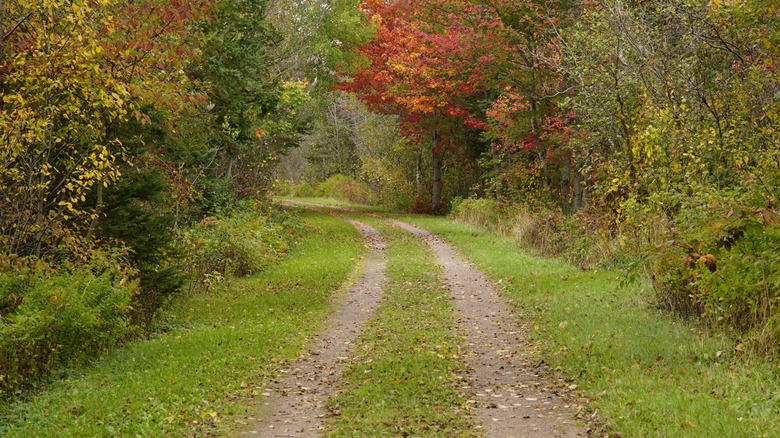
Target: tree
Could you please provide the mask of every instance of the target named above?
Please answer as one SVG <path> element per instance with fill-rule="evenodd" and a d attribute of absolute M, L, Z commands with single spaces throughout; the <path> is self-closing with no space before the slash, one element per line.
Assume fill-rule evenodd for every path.
<path fill-rule="evenodd" d="M 307 175 L 315 180 L 323 180 L 335 174 L 340 174 L 353 177 L 357 176 L 360 162 L 356 142 L 356 129 L 359 122 L 359 116 L 349 104 L 349 100 L 345 93 L 333 92 L 326 95 L 330 103 L 322 112 L 324 116 L 315 120 L 313 131 L 307 137 L 305 143 L 305 154 L 308 164 Z"/>
<path fill-rule="evenodd" d="M 191 36 L 188 24 L 205 16 L 207 3 L 185 5 L 180 2 L 147 1 L 142 4 L 128 4 L 111 0 L 85 1 L 70 2 L 47 1 L 30 5 L 23 2 L 7 1 L 2 6 L 3 16 L 20 17 L 4 37 L 2 90 L 4 98 L 0 108 L 0 142 L 4 151 L 0 159 L 0 217 L 0 233 L 6 238 L 2 245 L 6 251 L 40 255 L 56 251 L 57 245 L 64 238 L 89 241 L 101 212 L 101 191 L 120 177 L 121 163 L 128 158 L 114 134 L 115 124 L 134 115 L 142 117 L 134 103 L 138 98 L 165 104 L 179 104 L 170 99 L 187 79 L 181 74 L 185 36 Z M 85 205 L 87 193 L 94 188 L 98 191 L 96 205 Z M 72 232 L 78 227 L 87 230 L 84 234 Z"/>
<path fill-rule="evenodd" d="M 489 139 L 493 141 L 493 150 L 489 159 L 495 167 L 493 184 L 498 188 L 506 184 L 514 186 L 515 191 L 526 199 L 533 198 L 553 199 L 565 211 L 577 210 L 585 203 L 581 173 L 587 160 L 582 151 L 573 149 L 568 141 L 572 134 L 568 124 L 572 115 L 559 109 L 557 103 L 573 92 L 574 88 L 561 63 L 560 32 L 571 24 L 578 9 L 577 3 L 569 0 L 520 1 L 516 2 L 484 0 L 476 2 L 491 19 L 482 31 L 488 36 L 485 41 L 491 55 L 491 62 L 484 67 L 497 95 L 487 113 L 485 128 Z"/>
<path fill-rule="evenodd" d="M 442 170 L 446 151 L 456 145 L 463 123 L 471 118 L 465 103 L 466 98 L 478 92 L 482 73 L 472 61 L 478 57 L 474 41 L 475 29 L 454 18 L 467 4 L 457 1 L 444 0 L 425 4 L 403 0 L 391 3 L 378 1 L 364 2 L 363 7 L 367 18 L 375 28 L 375 38 L 357 49 L 360 55 L 350 69 L 342 73 L 349 79 L 339 85 L 340 89 L 353 92 L 373 110 L 385 113 L 400 115 L 407 127 L 406 136 L 412 142 L 427 142 L 433 157 L 431 210 L 435 212 L 441 208 L 442 183 Z M 450 26 L 441 23 L 453 22 Z"/>

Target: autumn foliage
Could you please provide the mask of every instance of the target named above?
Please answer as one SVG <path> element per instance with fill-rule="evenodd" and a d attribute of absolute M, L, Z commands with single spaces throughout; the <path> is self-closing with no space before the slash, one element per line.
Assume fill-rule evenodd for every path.
<path fill-rule="evenodd" d="M 642 266 L 654 277 L 659 299 L 672 309 L 701 317 L 715 325 L 741 328 L 776 326 L 778 289 L 772 273 L 778 264 L 770 254 L 777 224 L 766 216 L 776 217 L 778 169 L 778 9 L 776 2 L 601 1 L 577 2 L 562 0 L 530 1 L 456 0 L 413 3 L 401 0 L 389 2 L 363 1 L 364 25 L 374 30 L 374 37 L 355 49 L 355 61 L 341 69 L 341 89 L 352 92 L 372 110 L 397 116 L 404 122 L 407 141 L 426 145 L 434 157 L 427 161 L 434 193 L 444 187 L 445 197 L 459 198 L 471 195 L 493 198 L 500 211 L 515 209 L 552 235 L 566 233 L 589 237 L 561 238 L 577 260 L 593 259 L 584 248 L 603 248 L 606 257 L 640 257 L 632 266 Z M 460 178 L 456 170 L 471 166 L 477 170 L 468 191 L 442 184 Z M 762 331 L 764 345 L 775 336 Z M 551 222 L 570 226 L 545 229 Z M 733 289 L 733 283 L 758 285 Z M 558 221 L 543 219 L 563 215 Z"/>
<path fill-rule="evenodd" d="M 780 137 L 780 10 L 776 1 L 481 0 L 288 2 L 277 0 L 44 0 L 35 3 L 9 0 L 0 3 L 0 260 L 15 260 L 0 266 L 0 323 L 22 320 L 21 312 L 56 311 L 63 302 L 41 295 L 49 280 L 24 270 L 39 265 L 57 279 L 93 277 L 96 298 L 113 289 L 120 312 L 105 317 L 149 326 L 158 307 L 183 287 L 175 231 L 230 212 L 241 198 L 261 198 L 271 192 L 279 159 L 302 143 L 307 176 L 331 187 L 403 209 L 439 213 L 472 207 L 494 224 L 506 219 L 544 254 L 561 253 L 582 264 L 608 260 L 652 279 L 660 306 L 706 321 L 712 327 L 734 329 L 770 351 L 778 338 L 779 257 Z M 41 355 L 41 370 L 57 361 Z"/>
<path fill-rule="evenodd" d="M 297 135 L 305 127 L 297 108 L 307 101 L 306 80 L 282 80 L 272 75 L 267 47 L 276 36 L 265 22 L 264 1 L 200 0 L 147 0 L 130 2 L 111 0 L 50 0 L 31 2 L 8 0 L 0 3 L 0 275 L 0 357 L 0 391 L 23 384 L 31 377 L 40 377 L 65 361 L 94 353 L 116 344 L 138 325 L 148 329 L 158 308 L 185 285 L 175 233 L 208 215 L 226 214 L 240 198 L 266 196 L 276 156 L 297 143 Z"/>

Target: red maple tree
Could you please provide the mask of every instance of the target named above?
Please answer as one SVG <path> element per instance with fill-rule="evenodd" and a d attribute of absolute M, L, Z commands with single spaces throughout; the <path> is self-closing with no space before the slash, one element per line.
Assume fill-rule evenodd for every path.
<path fill-rule="evenodd" d="M 428 141 L 433 155 L 432 195 L 431 210 L 437 211 L 441 208 L 442 166 L 445 153 L 457 143 L 456 131 L 464 122 L 474 118 L 465 102 L 468 97 L 484 89 L 486 77 L 479 65 L 484 58 L 482 47 L 478 43 L 483 36 L 475 26 L 463 19 L 464 11 L 475 7 L 461 0 L 439 0 L 427 3 L 408 0 L 390 2 L 367 0 L 361 7 L 376 30 L 375 36 L 367 43 L 357 48 L 357 63 L 341 73 L 346 79 L 337 88 L 353 92 L 373 110 L 384 113 L 400 115 L 405 125 L 408 139 L 413 142 Z"/>

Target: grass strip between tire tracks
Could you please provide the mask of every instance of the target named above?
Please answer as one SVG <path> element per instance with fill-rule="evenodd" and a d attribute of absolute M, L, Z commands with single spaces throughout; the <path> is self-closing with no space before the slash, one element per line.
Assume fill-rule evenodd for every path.
<path fill-rule="evenodd" d="M 52 384 L 44 391 L 29 395 L 28 400 L 2 407 L 7 411 L 0 413 L 0 435 L 7 437 L 58 437 L 79 436 L 102 437 L 127 436 L 210 436 L 224 434 L 235 425 L 236 420 L 253 409 L 250 403 L 262 388 L 263 381 L 300 352 L 308 336 L 316 330 L 327 315 L 331 294 L 344 282 L 363 248 L 362 240 L 354 227 L 337 218 L 317 213 L 301 213 L 312 232 L 306 233 L 290 258 L 270 268 L 261 275 L 233 281 L 208 293 L 181 300 L 170 310 L 170 330 L 145 341 L 134 342 L 104 357 L 88 368 Z"/>
<path fill-rule="evenodd" d="M 328 403 L 334 415 L 329 421 L 329 436 L 337 437 L 356 436 L 479 436 L 462 393 L 464 366 L 460 358 L 460 340 L 455 333 L 455 312 L 449 294 L 440 277 L 441 271 L 427 245 L 421 240 L 380 220 L 363 215 L 350 215 L 379 229 L 388 238 L 389 250 L 385 299 L 369 322 L 357 347 L 354 358 L 344 373 L 344 389 Z"/>

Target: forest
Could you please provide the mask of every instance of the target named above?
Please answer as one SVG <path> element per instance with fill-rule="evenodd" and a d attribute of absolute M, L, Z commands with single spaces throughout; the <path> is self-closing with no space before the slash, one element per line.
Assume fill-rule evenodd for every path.
<path fill-rule="evenodd" d="M 445 215 L 504 234 L 540 255 L 564 258 L 585 270 L 600 267 L 620 269 L 625 283 L 650 280 L 658 307 L 738 339 L 745 354 L 776 357 L 780 328 L 780 51 L 780 5 L 777 0 L 329 0 L 37 0 L 0 0 L 0 392 L 5 395 L 33 386 L 59 367 L 81 362 L 157 330 L 161 310 L 176 297 L 198 293 L 229 277 L 254 275 L 288 255 L 303 227 L 296 216 L 271 205 L 273 196 L 327 197 L 399 211 Z"/>

